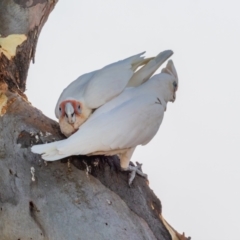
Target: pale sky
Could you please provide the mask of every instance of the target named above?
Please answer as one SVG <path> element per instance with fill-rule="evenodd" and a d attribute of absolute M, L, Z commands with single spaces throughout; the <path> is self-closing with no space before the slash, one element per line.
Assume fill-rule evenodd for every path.
<path fill-rule="evenodd" d="M 147 50 L 146 56 L 153 56 L 164 50 L 170 49 L 174 51 L 173 60 L 179 76 L 179 87 L 175 104 L 169 103 L 163 122 L 157 135 L 147 146 L 139 146 L 133 156 L 132 161 L 138 161 L 143 163 L 143 171 L 148 174 L 151 187 L 162 202 L 163 208 L 163 216 L 179 232 L 184 232 L 194 240 L 240 240 L 239 234 L 240 196 L 240 146 L 240 116 L 239 112 L 240 102 L 240 78 L 238 72 L 240 49 L 240 1 L 208 1 L 204 0 L 200 1 L 125 0 L 79 1 L 70 0 L 66 1 L 60 0 L 43 29 L 38 43 L 36 55 L 36 63 L 30 67 L 27 85 L 27 94 L 31 103 L 49 117 L 55 119 L 54 112 L 55 105 L 62 90 L 72 81 L 84 73 L 92 71 L 119 60 Z"/>

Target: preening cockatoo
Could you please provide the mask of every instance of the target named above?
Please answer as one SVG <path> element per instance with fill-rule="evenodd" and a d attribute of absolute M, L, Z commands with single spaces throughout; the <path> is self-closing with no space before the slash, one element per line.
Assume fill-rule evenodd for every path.
<path fill-rule="evenodd" d="M 116 97 L 97 109 L 81 126 L 78 131 L 65 140 L 58 141 L 46 144 L 33 146 L 31 150 L 35 153 L 42 154 L 43 159 L 49 161 L 53 161 L 73 155 L 112 155 L 119 154 L 121 168 L 124 170 L 137 171 L 137 167 L 129 166 L 130 159 L 137 145 L 145 145 L 152 139 L 157 132 L 161 124 L 168 101 L 174 102 L 176 96 L 175 94 L 178 87 L 178 77 L 173 63 L 171 59 L 161 73 L 154 76 L 144 83 L 137 87 L 131 87 L 127 88 L 120 94 Z"/>
<path fill-rule="evenodd" d="M 65 88 L 60 96 L 55 108 L 55 114 L 59 121 L 60 127 L 63 134 L 68 137 L 73 133 L 77 131 L 81 124 L 85 122 L 94 110 L 98 108 L 120 94 L 126 87 L 133 86 L 135 87 L 140 85 L 149 79 L 154 73 L 173 53 L 170 49 L 161 53 L 154 58 L 150 58 L 144 59 L 142 56 L 144 52 L 106 66 L 104 68 L 82 75 L 74 81 L 66 88 Z M 136 70 L 141 66 L 143 66 L 140 70 Z"/>

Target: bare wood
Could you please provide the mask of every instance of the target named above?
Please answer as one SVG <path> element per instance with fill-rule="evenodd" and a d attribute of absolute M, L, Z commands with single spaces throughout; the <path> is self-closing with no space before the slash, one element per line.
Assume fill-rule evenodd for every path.
<path fill-rule="evenodd" d="M 26 82 L 30 61 L 34 60 L 37 43 L 40 32 L 50 13 L 53 9 L 57 1 L 41 0 L 1 0 L 0 3 L 0 80 L 6 82 L 8 85 L 9 90 L 20 92 L 24 92 L 26 88 Z"/>

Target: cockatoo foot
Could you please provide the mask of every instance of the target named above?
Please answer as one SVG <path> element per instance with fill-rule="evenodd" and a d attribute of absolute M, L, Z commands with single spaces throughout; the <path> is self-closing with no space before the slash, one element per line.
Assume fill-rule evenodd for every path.
<path fill-rule="evenodd" d="M 137 162 L 136 161 L 137 166 L 129 165 L 127 169 L 122 169 L 125 171 L 130 171 L 128 183 L 130 188 L 131 186 L 131 185 L 136 175 L 137 174 L 147 179 L 148 178 L 147 174 L 145 174 L 143 173 L 141 168 L 142 164 L 140 164 Z"/>

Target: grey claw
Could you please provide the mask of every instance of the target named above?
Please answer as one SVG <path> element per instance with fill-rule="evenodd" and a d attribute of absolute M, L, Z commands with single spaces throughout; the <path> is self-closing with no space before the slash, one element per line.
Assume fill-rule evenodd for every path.
<path fill-rule="evenodd" d="M 131 187 L 131 185 L 136 175 L 136 171 L 132 170 L 134 171 L 131 171 L 129 175 L 130 175 L 128 182 L 129 187 Z"/>
<path fill-rule="evenodd" d="M 131 185 L 136 175 L 136 173 L 141 176 L 147 179 L 148 176 L 141 171 L 141 168 L 142 164 L 137 163 L 137 166 L 130 166 L 130 164 L 127 170 L 130 171 L 130 175 L 128 183 L 129 185 L 130 188 L 131 186 Z"/>

